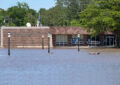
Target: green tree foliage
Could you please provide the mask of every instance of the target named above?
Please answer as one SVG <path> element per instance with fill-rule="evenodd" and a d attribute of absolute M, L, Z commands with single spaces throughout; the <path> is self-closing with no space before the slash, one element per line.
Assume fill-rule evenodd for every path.
<path fill-rule="evenodd" d="M 71 21 L 74 19 L 79 19 L 79 18 L 78 14 L 87 7 L 88 4 L 90 4 L 91 0 L 56 0 L 56 6 L 52 8 L 48 9 L 50 10 L 40 9 L 39 13 L 40 12 L 42 19 L 41 21 L 43 25 L 54 26 L 69 26 L 71 25 Z"/>
<path fill-rule="evenodd" d="M 0 9 L 0 27 L 3 23 L 4 15 L 4 10 L 2 9 Z"/>
<path fill-rule="evenodd" d="M 70 26 L 72 21 L 72 24 L 77 22 L 75 21 L 80 19 L 79 13 L 81 13 L 88 5 L 89 3 L 90 5 L 92 0 L 56 0 L 56 5 L 53 7 L 47 10 L 45 9 L 39 9 L 41 10 L 37 14 L 35 10 L 29 8 L 28 4 L 26 3 L 22 3 L 18 2 L 16 6 L 11 6 L 13 7 L 7 8 L 9 9 L 3 12 L 0 11 L 0 23 L 1 25 L 12 26 L 25 26 L 27 22 L 29 22 L 33 25 L 31 26 L 35 26 L 36 24 L 37 19 L 38 15 L 40 12 L 41 18 L 41 24 L 45 26 Z M 77 21 L 78 25 L 80 24 Z"/>
<path fill-rule="evenodd" d="M 4 22 L 6 21 L 7 23 L 6 25 L 8 25 L 8 21 L 9 21 L 7 15 L 8 17 L 8 12 L 3 9 L 0 9 L 0 26 L 5 25 Z M 6 16 L 6 17 L 5 18 L 5 16 Z"/>
<path fill-rule="evenodd" d="M 43 8 L 42 9 L 41 8 L 39 12 L 41 17 L 40 18 L 42 24 L 46 26 L 49 25 L 50 22 L 49 22 L 48 18 L 49 14 L 47 10 Z"/>
<path fill-rule="evenodd" d="M 120 28 L 120 0 L 99 0 L 101 1 L 97 1 L 90 5 L 78 15 L 80 16 L 79 20 L 73 20 L 72 23 L 73 26 L 77 25 L 87 28 L 89 28 L 89 31 L 92 31 L 93 34 L 98 34 L 102 32 L 111 31 L 119 30 Z"/>
<path fill-rule="evenodd" d="M 3 11 L 5 10 L 0 11 L 0 24 L 2 25 L 4 25 L 9 26 L 7 25 L 12 26 L 25 26 L 27 22 L 29 22 L 33 25 L 32 26 L 36 25 L 36 14 L 37 14 L 35 10 L 29 8 L 28 4 L 26 3 L 22 3 L 18 2 L 17 5 L 18 6 L 13 6 L 9 8 L 7 9 L 9 10 Z"/>
<path fill-rule="evenodd" d="M 30 9 L 26 11 L 26 15 L 24 17 L 24 25 L 28 22 L 29 22 L 33 25 L 31 26 L 34 26 L 36 25 L 37 18 L 36 14 L 37 15 L 36 11 L 32 9 Z"/>
<path fill-rule="evenodd" d="M 56 1 L 56 5 L 53 7 L 47 10 L 45 9 L 40 9 L 39 13 L 36 13 L 36 11 L 32 9 L 30 9 L 27 3 L 22 3 L 18 2 L 16 6 L 11 6 L 13 7 L 7 8 L 9 9 L 3 12 L 5 13 L 1 12 L 0 10 L 0 22 L 1 25 L 12 26 L 25 26 L 27 22 L 29 22 L 33 25 L 32 26 L 36 25 L 37 17 L 40 12 L 41 18 L 41 24 L 45 26 L 69 26 L 71 25 L 71 21 L 74 20 L 80 19 L 79 18 L 79 16 L 78 16 L 80 12 L 86 8 L 88 4 L 90 4 L 92 0 L 54 0 Z M 2 13 L 2 16 L 1 14 Z"/>
<path fill-rule="evenodd" d="M 43 25 L 54 26 L 63 26 L 68 24 L 68 23 L 66 19 L 66 14 L 64 13 L 66 13 L 64 8 L 63 8 L 59 6 L 56 6 L 48 10 L 42 9 L 40 9 L 41 18 L 41 22 Z"/>

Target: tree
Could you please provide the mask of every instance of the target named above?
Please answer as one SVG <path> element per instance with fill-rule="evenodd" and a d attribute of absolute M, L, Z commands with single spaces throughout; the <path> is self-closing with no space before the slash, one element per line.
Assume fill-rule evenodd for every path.
<path fill-rule="evenodd" d="M 68 21 L 68 25 L 70 25 L 71 21 L 75 19 L 79 19 L 79 18 L 78 14 L 87 7 L 88 3 L 89 5 L 92 0 L 56 0 L 56 5 L 59 6 L 60 6 L 66 9 L 65 12 L 67 13 L 65 13 L 67 18 L 65 19 Z"/>
<path fill-rule="evenodd" d="M 37 24 L 36 23 L 36 11 L 32 9 L 29 8 L 28 4 L 24 3 L 22 3 L 18 2 L 17 6 L 14 6 L 7 9 L 9 10 L 7 10 L 9 15 L 8 15 L 11 20 L 12 18 L 11 23 L 10 25 L 21 26 L 25 26 L 27 22 L 29 22 L 33 25 Z"/>
<path fill-rule="evenodd" d="M 48 18 L 49 14 L 48 15 L 48 10 L 47 10 L 43 8 L 41 8 L 39 12 L 40 14 L 40 20 L 41 24 L 45 26 L 49 25 L 49 23 L 50 23 Z"/>
<path fill-rule="evenodd" d="M 8 25 L 8 21 L 9 21 L 8 17 L 4 17 L 7 16 L 8 16 L 8 12 L 3 9 L 0 9 L 0 26 L 4 25 Z"/>
<path fill-rule="evenodd" d="M 90 5 L 84 10 L 79 14 L 80 18 L 79 20 L 74 20 L 72 23 L 72 25 L 77 25 L 81 26 L 85 28 L 88 28 L 89 31 L 93 31 L 91 32 L 96 35 L 97 34 L 99 34 L 107 31 L 111 31 L 113 32 L 117 30 L 120 30 L 120 0 L 99 0 L 101 1 L 97 1 Z"/>
<path fill-rule="evenodd" d="M 65 8 L 59 6 L 55 6 L 55 7 L 48 9 L 50 10 L 40 9 L 39 13 L 40 11 L 41 18 L 41 22 L 43 25 L 54 26 L 62 26 L 67 25 L 66 14 L 65 15 L 66 11 L 65 13 Z"/>
<path fill-rule="evenodd" d="M 36 24 L 37 18 L 36 14 L 37 15 L 36 11 L 32 9 L 30 9 L 26 11 L 26 15 L 24 17 L 24 24 L 25 26 L 27 22 L 31 23 L 32 26 L 35 26 Z"/>
<path fill-rule="evenodd" d="M 78 19 L 79 18 L 78 14 L 83 10 L 86 8 L 90 1 L 91 0 L 69 0 L 69 2 L 67 3 L 69 3 L 67 7 L 69 12 L 68 13 L 69 19 L 70 21 L 74 19 Z"/>
<path fill-rule="evenodd" d="M 3 19 L 4 19 L 3 15 L 3 11 L 5 10 L 1 9 L 0 10 L 0 27 L 3 23 Z"/>
<path fill-rule="evenodd" d="M 41 10 L 39 11 L 41 15 L 42 20 L 41 21 L 43 25 L 54 26 L 70 26 L 71 22 L 73 19 L 77 19 L 79 18 L 78 14 L 84 9 L 88 6 L 87 5 L 92 1 L 90 0 L 56 0 L 56 6 L 47 10 L 43 9 L 39 9 Z"/>
<path fill-rule="evenodd" d="M 76 23 L 84 27 L 86 27 L 90 29 L 94 29 L 97 33 L 104 32 L 109 30 L 112 31 L 116 30 L 120 28 L 120 23 L 119 25 L 120 21 L 120 0 L 100 0 L 102 1 L 98 1 L 93 4 L 88 6 L 88 8 L 81 12 L 79 16 L 80 16 L 80 19 L 75 22 L 74 20 L 73 24 L 75 24 Z"/>

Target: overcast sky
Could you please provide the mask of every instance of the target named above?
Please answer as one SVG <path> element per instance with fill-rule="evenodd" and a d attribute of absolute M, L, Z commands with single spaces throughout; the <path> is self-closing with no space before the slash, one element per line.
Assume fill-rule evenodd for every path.
<path fill-rule="evenodd" d="M 44 8 L 48 9 L 54 6 L 55 6 L 55 0 L 0 0 L 0 8 L 6 9 L 12 6 L 17 5 L 15 4 L 19 1 L 20 2 L 24 2 L 29 3 L 27 4 L 31 7 L 29 8 L 32 8 L 38 11 L 40 8 Z"/>

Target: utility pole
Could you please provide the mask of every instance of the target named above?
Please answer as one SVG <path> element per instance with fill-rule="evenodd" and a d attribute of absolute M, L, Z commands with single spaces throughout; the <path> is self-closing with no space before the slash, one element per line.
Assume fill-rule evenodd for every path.
<path fill-rule="evenodd" d="M 37 27 L 40 27 L 40 23 L 41 25 L 40 20 L 40 13 L 39 13 L 37 21 Z"/>

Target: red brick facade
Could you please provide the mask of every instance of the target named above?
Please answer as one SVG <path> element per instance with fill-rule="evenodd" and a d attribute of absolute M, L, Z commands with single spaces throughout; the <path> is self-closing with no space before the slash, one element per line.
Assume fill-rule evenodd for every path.
<path fill-rule="evenodd" d="M 44 34 L 44 45 L 47 46 L 48 46 L 48 35 L 49 29 L 48 28 L 46 29 L 47 28 L 43 29 L 38 28 L 32 29 L 26 29 L 22 28 L 18 29 L 9 29 L 5 28 L 7 29 L 3 29 L 3 47 L 6 48 L 8 47 L 8 37 L 7 39 L 8 35 L 7 33 L 10 32 L 11 34 L 10 43 L 11 41 L 11 47 L 14 48 L 19 47 L 17 48 L 21 47 L 24 48 L 25 47 L 29 47 L 31 48 L 34 47 L 32 48 L 37 47 L 42 47 L 42 34 Z"/>

